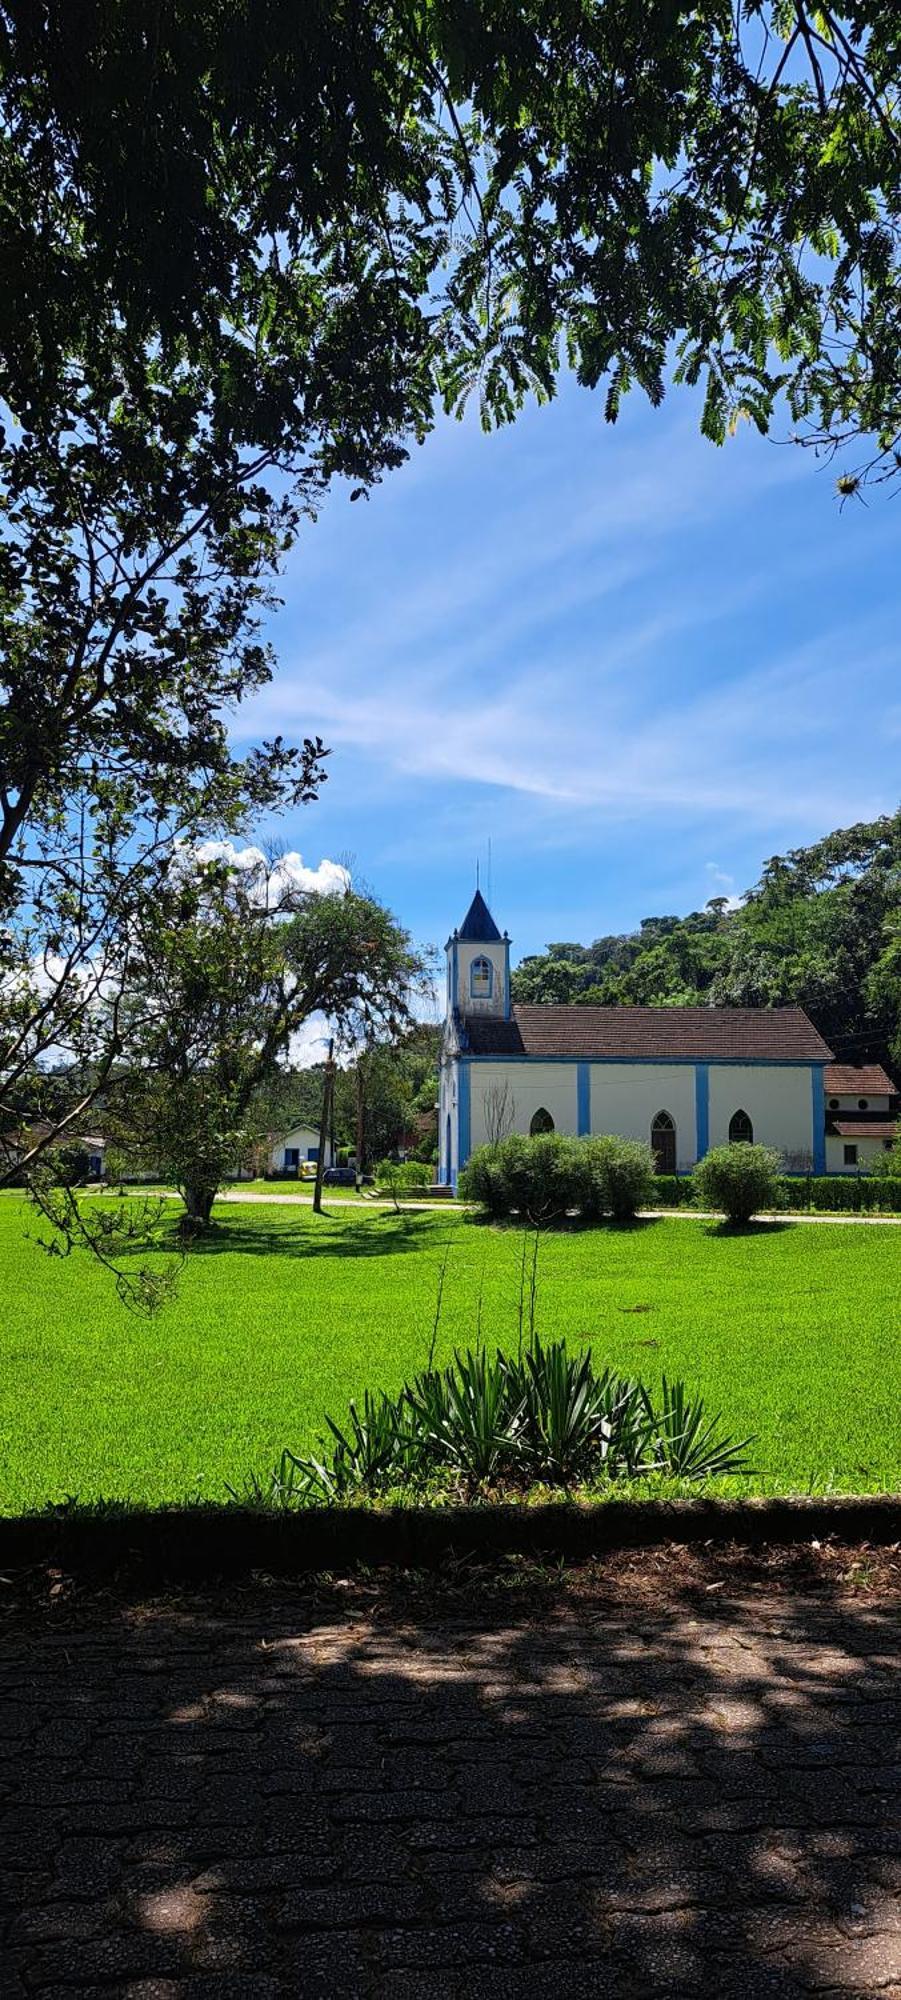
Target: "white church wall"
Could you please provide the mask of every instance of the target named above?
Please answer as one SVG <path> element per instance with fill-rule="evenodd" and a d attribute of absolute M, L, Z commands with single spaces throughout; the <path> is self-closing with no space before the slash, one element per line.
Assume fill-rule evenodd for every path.
<path fill-rule="evenodd" d="M 811 1069 L 807 1066 L 775 1065 L 711 1065 L 709 1071 L 709 1143 L 712 1147 L 728 1143 L 730 1118 L 740 1109 L 748 1113 L 756 1142 L 772 1146 L 796 1160 L 813 1158 L 813 1113 Z"/>
<path fill-rule="evenodd" d="M 651 1123 L 658 1112 L 667 1111 L 676 1124 L 676 1162 L 680 1169 L 694 1165 L 696 1158 L 696 1124 L 695 1069 L 693 1064 L 591 1064 L 590 1088 L 591 1130 L 593 1134 L 611 1134 L 650 1142 Z"/>
<path fill-rule="evenodd" d="M 506 1085 L 509 1130 L 528 1135 L 531 1118 L 540 1107 L 550 1112 L 557 1132 L 575 1136 L 578 1130 L 577 1067 L 575 1063 L 542 1063 L 538 1061 L 512 1063 L 479 1061 L 470 1064 L 470 1127 L 472 1149 L 486 1143 L 498 1134 L 491 1132 L 492 1112 L 498 1108 Z"/>

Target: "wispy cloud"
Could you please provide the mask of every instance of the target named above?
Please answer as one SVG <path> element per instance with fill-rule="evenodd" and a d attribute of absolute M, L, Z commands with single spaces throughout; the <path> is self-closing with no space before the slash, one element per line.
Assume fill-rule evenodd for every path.
<path fill-rule="evenodd" d="M 470 853 L 488 823 L 514 870 L 567 847 L 588 866 L 613 831 L 631 828 L 629 861 L 647 851 L 647 869 L 661 880 L 660 858 L 679 842 L 697 892 L 711 851 L 733 884 L 753 880 L 784 830 L 792 841 L 891 805 L 897 781 L 883 747 L 898 730 L 896 618 L 885 557 L 895 520 L 837 516 L 807 457 L 744 439 L 717 454 L 697 439 L 691 414 L 636 421 L 611 443 L 586 401 L 573 397 L 498 442 L 461 434 L 443 438 L 365 508 L 328 514 L 287 575 L 285 609 L 272 632 L 282 660 L 277 678 L 238 718 L 240 737 L 319 730 L 335 752 L 321 812 L 331 848 L 353 847 L 367 871 L 382 864 L 400 882 Z M 866 731 L 849 733 L 850 713 L 866 710 Z"/>

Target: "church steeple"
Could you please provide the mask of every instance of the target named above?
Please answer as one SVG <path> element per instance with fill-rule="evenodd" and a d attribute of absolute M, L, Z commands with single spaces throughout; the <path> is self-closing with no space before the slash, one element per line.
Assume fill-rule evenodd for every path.
<path fill-rule="evenodd" d="M 501 941 L 501 934 L 491 914 L 479 888 L 477 888 L 465 918 L 457 934 L 461 940 L 469 942 L 492 943 Z"/>
<path fill-rule="evenodd" d="M 475 1015 L 510 1018 L 510 940 L 506 933 L 502 935 L 478 887 L 462 924 L 447 942 L 448 980 L 448 1014 L 460 1018 Z"/>

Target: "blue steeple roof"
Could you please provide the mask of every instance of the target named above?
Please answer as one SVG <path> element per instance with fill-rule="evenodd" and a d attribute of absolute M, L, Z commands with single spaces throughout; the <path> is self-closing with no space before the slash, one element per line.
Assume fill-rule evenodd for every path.
<path fill-rule="evenodd" d="M 460 940 L 485 943 L 500 941 L 501 935 L 479 889 L 477 889 L 465 918 L 458 933 Z"/>

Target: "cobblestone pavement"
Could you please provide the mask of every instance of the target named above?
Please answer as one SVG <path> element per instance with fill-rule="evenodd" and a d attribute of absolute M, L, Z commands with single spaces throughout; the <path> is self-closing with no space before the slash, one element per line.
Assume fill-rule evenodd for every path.
<path fill-rule="evenodd" d="M 612 1605 L 586 1597 L 517 1623 L 505 1607 L 455 1617 L 336 1609 L 263 1585 L 217 1605 L 210 1598 L 70 1613 L 62 1622 L 29 1620 L 3 1640 L 1 1667 L 3 2000 L 24 1993 L 121 1993 L 151 1999 L 283 1994 L 434 2000 L 434 1996 L 709 1996 L 714 2000 L 817 1994 L 901 1996 L 901 1848 L 897 1602 L 819 1599 L 765 1589 L 681 1604 Z"/>

